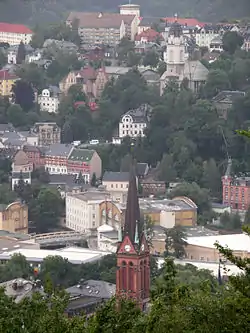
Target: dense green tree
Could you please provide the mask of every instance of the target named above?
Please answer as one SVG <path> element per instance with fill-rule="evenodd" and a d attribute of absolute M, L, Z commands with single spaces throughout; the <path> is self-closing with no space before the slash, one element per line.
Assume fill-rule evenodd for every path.
<path fill-rule="evenodd" d="M 223 49 L 231 54 L 234 54 L 236 50 L 242 46 L 244 41 L 244 37 L 237 32 L 235 31 L 227 31 L 223 36 L 222 40 L 223 44 Z"/>
<path fill-rule="evenodd" d="M 26 114 L 23 110 L 21 106 L 18 104 L 13 104 L 9 106 L 7 110 L 7 115 L 9 122 L 10 122 L 16 127 L 21 127 L 25 125 L 26 121 Z"/>
<path fill-rule="evenodd" d="M 26 55 L 26 51 L 24 43 L 21 41 L 18 47 L 16 59 L 17 64 L 22 64 L 25 60 Z"/>
<path fill-rule="evenodd" d="M 245 225 L 249 225 L 250 223 L 250 208 L 249 206 L 245 214 L 244 219 L 244 223 Z"/>
<path fill-rule="evenodd" d="M 216 70 L 211 70 L 208 75 L 207 81 L 205 85 L 204 90 L 205 95 L 207 98 L 211 98 L 215 96 L 218 93 L 223 90 L 229 90 L 230 88 L 230 83 L 228 75 L 224 70 L 218 69 L 214 69 Z"/>
<path fill-rule="evenodd" d="M 153 50 L 146 52 L 145 56 L 143 58 L 143 65 L 145 66 L 149 66 L 153 68 L 156 68 L 159 62 L 159 56 L 157 52 Z"/>
<path fill-rule="evenodd" d="M 127 61 L 127 59 L 129 52 L 134 51 L 134 42 L 133 42 L 126 37 L 123 37 L 118 45 L 117 50 L 118 60 L 122 63 Z"/>
<path fill-rule="evenodd" d="M 165 181 L 166 183 L 173 182 L 175 181 L 177 176 L 172 155 L 166 154 L 165 154 L 162 159 L 158 169 L 159 174 L 158 175 L 159 180 Z"/>
<path fill-rule="evenodd" d="M 140 64 L 141 58 L 140 54 L 138 54 L 133 51 L 129 51 L 128 53 L 127 60 L 127 66 L 131 67 L 136 66 L 138 66 Z"/>
<path fill-rule="evenodd" d="M 174 226 L 173 228 L 167 229 L 165 233 L 166 237 L 165 246 L 165 254 L 167 257 L 170 253 L 173 255 L 177 258 L 181 258 L 185 256 L 185 252 L 186 238 L 186 234 L 183 228 L 179 226 Z"/>
<path fill-rule="evenodd" d="M 7 64 L 7 58 L 5 54 L 1 49 L 0 52 L 0 69 L 5 65 Z"/>
<path fill-rule="evenodd" d="M 13 96 L 14 94 L 14 99 L 15 103 L 20 105 L 22 109 L 26 112 L 32 108 L 33 107 L 34 97 L 34 92 L 31 83 L 23 80 L 17 80 L 14 84 L 12 88 Z"/>
<path fill-rule="evenodd" d="M 212 196 L 219 197 L 221 186 L 221 176 L 218 168 L 214 159 L 210 159 L 209 161 L 203 163 L 203 168 L 202 185 L 205 189 L 206 188 L 210 189 L 211 193 Z"/>

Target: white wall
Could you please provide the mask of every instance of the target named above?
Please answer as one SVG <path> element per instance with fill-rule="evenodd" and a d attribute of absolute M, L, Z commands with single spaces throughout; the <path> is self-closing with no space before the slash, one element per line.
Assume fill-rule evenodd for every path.
<path fill-rule="evenodd" d="M 160 218 L 160 226 L 167 228 L 173 228 L 175 225 L 175 213 L 171 211 L 172 212 L 168 211 L 161 211 Z"/>

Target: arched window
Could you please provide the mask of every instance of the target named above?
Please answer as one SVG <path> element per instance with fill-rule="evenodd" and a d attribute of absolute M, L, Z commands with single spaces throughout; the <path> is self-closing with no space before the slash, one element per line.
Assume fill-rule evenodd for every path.
<path fill-rule="evenodd" d="M 121 290 L 127 290 L 127 271 L 126 262 L 124 261 L 123 260 L 122 265 L 120 269 L 121 270 L 120 273 L 120 280 Z"/>
<path fill-rule="evenodd" d="M 134 267 L 132 262 L 130 262 L 129 265 L 128 283 L 129 287 L 128 289 L 131 291 L 134 291 L 134 269 L 133 269 Z"/>
<path fill-rule="evenodd" d="M 143 261 L 141 261 L 140 264 L 141 279 L 141 290 L 145 289 L 144 288 L 144 270 Z"/>

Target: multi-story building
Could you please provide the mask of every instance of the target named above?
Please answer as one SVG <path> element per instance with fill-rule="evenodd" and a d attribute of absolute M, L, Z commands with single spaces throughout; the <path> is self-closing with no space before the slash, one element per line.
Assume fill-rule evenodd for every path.
<path fill-rule="evenodd" d="M 32 132 L 38 135 L 38 145 L 41 146 L 48 146 L 52 144 L 59 143 L 61 142 L 61 130 L 59 126 L 54 122 L 38 122 L 40 123 L 35 123 L 31 131 Z"/>
<path fill-rule="evenodd" d="M 101 159 L 98 154 L 95 150 L 82 149 L 78 148 L 74 148 L 70 153 L 67 159 L 67 170 L 68 174 L 75 174 L 79 176 L 80 172 L 85 182 L 86 183 L 90 183 L 93 176 L 95 174 L 97 178 L 101 178 L 102 168 L 102 163 Z"/>
<path fill-rule="evenodd" d="M 7 97 L 12 95 L 12 87 L 15 82 L 19 79 L 16 75 L 12 73 L 7 70 L 0 70 L 0 96 L 7 96 Z"/>
<path fill-rule="evenodd" d="M 110 192 L 112 200 L 115 202 L 120 203 L 126 203 L 127 199 L 127 194 L 130 177 L 130 176 L 129 172 L 112 172 L 106 171 L 103 176 L 102 183 L 102 184 L 108 192 Z"/>
<path fill-rule="evenodd" d="M 47 171 L 51 174 L 68 174 L 67 165 L 67 161 L 68 157 L 73 149 L 73 145 L 56 143 L 57 144 L 52 144 L 46 152 L 45 155 L 45 167 Z"/>
<path fill-rule="evenodd" d="M 21 43 L 19 42 L 23 42 L 25 44 L 29 44 L 31 41 L 33 32 L 30 29 L 23 25 L 17 24 L 4 23 L 0 23 L 0 42 L 8 43 L 10 45 L 17 45 Z"/>
<path fill-rule="evenodd" d="M 220 27 L 216 25 L 215 26 L 209 25 L 205 25 L 205 26 L 197 30 L 195 36 L 196 44 L 200 47 L 205 47 L 209 48 L 211 43 L 213 39 L 219 37 L 220 35 Z"/>
<path fill-rule="evenodd" d="M 29 145 L 25 145 L 23 148 L 23 150 L 26 154 L 28 158 L 29 162 L 33 164 L 34 168 L 39 168 L 45 165 L 45 153 L 41 147 L 38 147 Z"/>
<path fill-rule="evenodd" d="M 1 204 L 0 207 L 0 230 L 3 230 L 16 233 L 22 233 L 27 234 L 28 232 L 28 207 L 26 204 L 19 202 L 14 202 L 8 205 Z"/>
<path fill-rule="evenodd" d="M 90 101 L 94 100 L 97 98 L 99 98 L 104 88 L 107 81 L 107 76 L 105 70 L 105 68 L 101 68 L 96 70 L 91 67 L 85 67 L 78 71 L 72 71 L 65 77 L 60 81 L 59 87 L 61 92 L 67 95 L 68 90 L 71 86 L 76 84 L 82 86 L 82 90 L 86 95 Z"/>
<path fill-rule="evenodd" d="M 20 179 L 22 179 L 26 184 L 30 184 L 31 182 L 31 173 L 33 170 L 33 165 L 29 160 L 29 159 L 27 155 L 23 150 L 19 150 L 14 157 L 12 165 L 12 190 L 14 190 L 16 185 L 18 185 Z"/>
<path fill-rule="evenodd" d="M 135 138 L 138 137 L 143 137 L 145 128 L 146 128 L 150 118 L 150 114 L 152 110 L 151 106 L 147 105 L 148 104 L 143 104 L 138 108 L 133 110 L 129 110 L 128 112 L 121 116 L 121 118 L 119 124 L 119 138 L 123 138 L 127 136 Z"/>
<path fill-rule="evenodd" d="M 218 36 L 212 39 L 210 44 L 209 47 L 209 51 L 212 52 L 222 52 L 223 50 L 223 44 L 222 37 L 220 36 Z"/>
<path fill-rule="evenodd" d="M 228 205 L 233 209 L 242 211 L 246 211 L 250 205 L 250 177 L 238 177 L 232 176 L 231 171 L 232 161 L 233 160 L 229 159 L 227 169 L 225 174 L 222 178 L 223 194 L 223 204 L 227 204 Z"/>
<path fill-rule="evenodd" d="M 118 44 L 123 37 L 127 36 L 133 40 L 137 32 L 139 21 L 140 23 L 140 10 L 136 8 L 129 7 L 126 5 L 120 7 L 120 13 L 104 13 L 82 12 L 71 12 L 66 22 L 70 26 L 74 20 L 78 20 L 79 27 L 78 31 L 83 43 L 90 45 L 108 45 L 113 46 Z"/>
<path fill-rule="evenodd" d="M 37 101 L 41 111 L 45 111 L 51 113 L 57 113 L 59 105 L 59 103 L 60 91 L 58 87 L 54 86 L 50 86 L 49 88 L 45 89 L 44 88 L 39 96 L 38 94 L 38 99 Z"/>
<path fill-rule="evenodd" d="M 95 229 L 100 226 L 100 221 L 99 204 L 109 197 L 109 193 L 104 191 L 92 190 L 84 192 L 75 194 L 71 193 L 67 193 L 66 198 L 66 227 L 73 230 L 80 232 L 90 231 L 91 229 Z"/>

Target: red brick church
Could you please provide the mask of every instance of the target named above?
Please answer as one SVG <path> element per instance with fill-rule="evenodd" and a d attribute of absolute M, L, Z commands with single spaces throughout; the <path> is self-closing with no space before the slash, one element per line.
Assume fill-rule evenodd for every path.
<path fill-rule="evenodd" d="M 127 208 L 126 209 L 124 229 L 123 232 L 120 232 L 119 242 L 117 250 L 117 262 L 116 285 L 116 295 L 119 297 L 126 297 L 135 300 L 138 305 L 142 310 L 146 310 L 146 307 L 149 302 L 150 278 L 150 253 L 145 231 L 141 222 L 140 224 L 140 213 L 136 181 L 135 173 L 131 171 L 131 177 L 128 190 Z"/>

